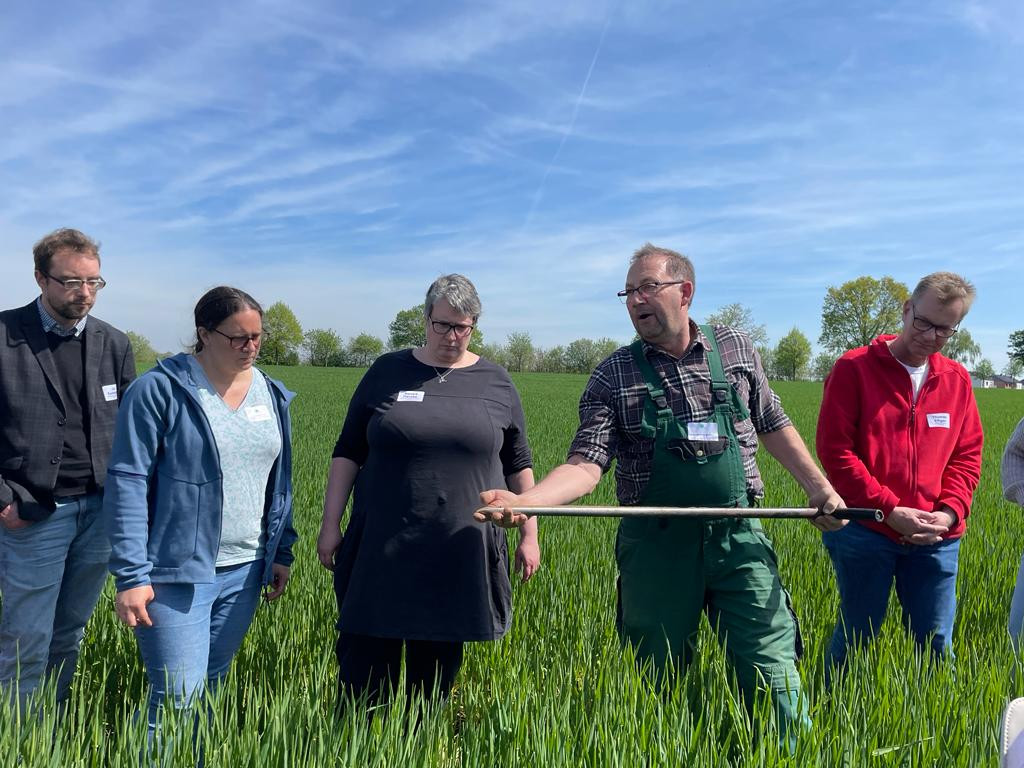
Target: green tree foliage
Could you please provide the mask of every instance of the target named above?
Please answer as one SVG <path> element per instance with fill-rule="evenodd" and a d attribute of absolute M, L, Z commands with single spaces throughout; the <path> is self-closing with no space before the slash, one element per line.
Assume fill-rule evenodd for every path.
<path fill-rule="evenodd" d="M 982 358 L 977 364 L 973 372 L 978 378 L 993 378 L 996 374 L 993 364 L 986 358 Z"/>
<path fill-rule="evenodd" d="M 568 372 L 579 373 L 589 373 L 605 357 L 609 341 L 612 345 L 616 344 L 608 339 L 602 339 L 596 342 L 586 337 L 572 341 L 566 348 L 563 357 L 565 367 Z M 611 349 L 617 348 L 617 344 Z"/>
<path fill-rule="evenodd" d="M 776 379 L 774 360 L 775 350 L 766 345 L 759 345 L 754 347 L 760 359 L 762 367 L 768 377 L 771 379 Z"/>
<path fill-rule="evenodd" d="M 869 344 L 878 334 L 898 332 L 901 328 L 903 305 L 910 295 L 906 285 L 888 276 L 877 279 L 867 276 L 861 276 L 838 287 L 829 287 L 823 304 L 822 315 L 822 330 L 818 341 L 824 348 L 838 356 L 850 349 Z"/>
<path fill-rule="evenodd" d="M 962 328 L 944 344 L 942 351 L 943 355 L 960 363 L 969 369 L 981 355 L 981 348 L 966 329 Z"/>
<path fill-rule="evenodd" d="M 546 350 L 540 349 L 536 350 L 534 368 L 538 372 L 563 373 L 567 372 L 564 356 L 565 356 L 565 348 L 561 346 L 556 346 Z"/>
<path fill-rule="evenodd" d="M 304 335 L 303 347 L 307 350 L 309 364 L 315 366 L 337 365 L 339 356 L 342 351 L 342 341 L 340 336 L 334 331 L 330 329 L 309 329 Z"/>
<path fill-rule="evenodd" d="M 749 335 L 755 346 L 766 346 L 768 342 L 768 336 L 764 325 L 755 323 L 750 309 L 739 303 L 732 303 L 719 308 L 718 310 L 707 317 L 706 324 L 727 326 L 743 331 Z"/>
<path fill-rule="evenodd" d="M 474 327 L 471 336 L 470 342 L 468 346 L 468 350 L 478 355 L 483 356 L 482 351 L 485 347 L 483 334 L 479 327 Z"/>
<path fill-rule="evenodd" d="M 532 366 L 535 351 L 529 332 L 515 331 L 508 335 L 504 348 L 508 370 L 519 372 L 529 370 Z"/>
<path fill-rule="evenodd" d="M 1008 354 L 1009 358 L 1019 360 L 1024 362 L 1024 330 L 1018 330 L 1010 334 L 1008 345 Z"/>
<path fill-rule="evenodd" d="M 606 337 L 602 337 L 596 341 L 596 360 L 595 365 L 601 362 L 615 352 L 621 345 L 621 344 L 613 339 Z"/>
<path fill-rule="evenodd" d="M 140 334 L 130 331 L 125 331 L 128 337 L 132 348 L 136 363 L 137 368 L 142 369 L 148 369 L 154 366 L 159 356 L 147 338 Z"/>
<path fill-rule="evenodd" d="M 1010 358 L 1002 370 L 1003 375 L 1009 376 L 1019 380 L 1024 372 L 1024 360 L 1016 358 Z"/>
<path fill-rule="evenodd" d="M 278 365 L 298 365 L 298 351 L 304 340 L 303 330 L 293 311 L 285 303 L 278 301 L 264 311 L 263 326 L 266 336 L 260 348 L 260 361 L 267 364 Z"/>
<path fill-rule="evenodd" d="M 350 339 L 347 348 L 346 359 L 348 364 L 360 367 L 367 367 L 382 354 L 384 347 L 383 341 L 375 336 L 366 333 L 362 333 Z"/>
<path fill-rule="evenodd" d="M 424 346 L 426 339 L 425 323 L 423 312 L 423 305 L 419 304 L 408 309 L 399 311 L 394 319 L 389 325 L 388 348 L 393 351 L 407 348 Z"/>
<path fill-rule="evenodd" d="M 776 372 L 783 378 L 790 380 L 795 380 L 803 377 L 811 356 L 811 345 L 808 339 L 798 328 L 794 327 L 789 333 L 780 340 L 775 349 L 774 359 Z"/>
<path fill-rule="evenodd" d="M 836 359 L 832 354 L 825 352 L 819 352 L 813 359 L 811 366 L 811 373 L 814 380 L 823 381 L 831 371 Z"/>

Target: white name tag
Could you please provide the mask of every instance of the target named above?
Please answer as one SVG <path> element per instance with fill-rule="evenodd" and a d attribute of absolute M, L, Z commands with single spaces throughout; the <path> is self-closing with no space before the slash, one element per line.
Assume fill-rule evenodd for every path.
<path fill-rule="evenodd" d="M 716 422 L 689 422 L 687 425 L 687 435 L 689 440 L 694 441 L 716 441 L 719 437 L 718 427 Z"/>
<path fill-rule="evenodd" d="M 425 394 L 424 391 L 400 391 L 397 398 L 397 402 L 422 402 Z"/>
<path fill-rule="evenodd" d="M 249 406 L 245 408 L 245 415 L 250 422 L 261 422 L 271 420 L 271 413 L 266 405 L 258 405 L 256 406 Z"/>
<path fill-rule="evenodd" d="M 927 416 L 927 420 L 929 427 L 936 428 L 950 428 L 950 417 L 949 413 L 929 413 Z"/>
<path fill-rule="evenodd" d="M 109 384 L 102 386 L 102 390 L 105 401 L 108 402 L 114 401 L 118 399 L 117 384 Z"/>

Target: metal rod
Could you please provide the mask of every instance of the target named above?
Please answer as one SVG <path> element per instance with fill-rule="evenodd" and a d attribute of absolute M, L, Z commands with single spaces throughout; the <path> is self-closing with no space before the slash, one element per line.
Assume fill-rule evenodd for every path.
<path fill-rule="evenodd" d="M 665 507 L 568 505 L 564 506 L 534 507 L 524 506 L 511 508 L 516 512 L 532 516 L 596 517 L 682 517 L 705 518 L 813 518 L 821 514 L 817 508 L 759 507 L 732 507 L 728 508 L 706 507 Z M 884 521 L 882 510 L 866 508 L 844 508 L 834 511 L 833 516 L 838 519 Z M 487 515 L 502 511 L 503 507 L 487 506 L 476 511 Z"/>

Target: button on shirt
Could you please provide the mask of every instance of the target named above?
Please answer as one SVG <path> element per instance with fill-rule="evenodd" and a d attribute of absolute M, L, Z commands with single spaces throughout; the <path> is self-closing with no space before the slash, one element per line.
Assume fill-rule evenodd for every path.
<path fill-rule="evenodd" d="M 617 495 L 620 504 L 636 504 L 650 479 L 655 440 L 641 436 L 641 425 L 647 390 L 643 376 L 633 359 L 630 346 L 619 349 L 596 367 L 580 399 L 580 425 L 568 453 L 576 454 L 606 470 L 615 458 Z M 750 419 L 736 420 L 735 425 L 742 457 L 748 493 L 762 498 L 765 489 L 756 462 L 757 434 L 776 431 L 791 424 L 778 397 L 771 389 L 758 356 L 749 337 L 742 332 L 723 326 L 715 326 L 714 332 L 726 377 L 750 412 Z M 691 344 L 681 358 L 676 358 L 644 342 L 644 351 L 653 368 L 662 380 L 669 405 L 678 420 L 684 423 L 715 421 L 710 372 L 707 360 L 707 339 L 694 322 L 690 321 Z"/>

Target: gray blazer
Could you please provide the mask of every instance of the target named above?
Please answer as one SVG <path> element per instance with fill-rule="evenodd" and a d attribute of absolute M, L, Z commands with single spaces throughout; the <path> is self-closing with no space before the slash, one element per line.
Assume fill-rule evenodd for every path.
<path fill-rule="evenodd" d="M 24 307 L 0 312 L 0 509 L 18 499 L 20 516 L 27 520 L 43 520 L 54 511 L 53 490 L 56 482 L 64 441 L 65 408 L 57 386 L 57 372 L 34 300 Z M 134 357 L 127 335 L 91 315 L 86 325 L 86 362 L 84 374 L 89 421 L 89 444 L 95 478 L 100 487 L 105 479 L 113 438 L 117 408 L 124 390 L 136 378 Z M 108 385 L 116 385 L 116 397 L 103 393 Z"/>

